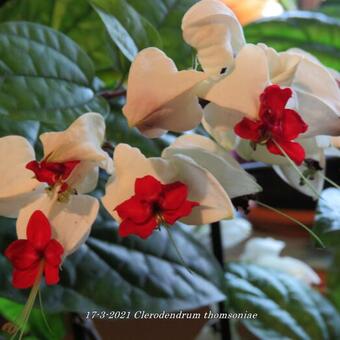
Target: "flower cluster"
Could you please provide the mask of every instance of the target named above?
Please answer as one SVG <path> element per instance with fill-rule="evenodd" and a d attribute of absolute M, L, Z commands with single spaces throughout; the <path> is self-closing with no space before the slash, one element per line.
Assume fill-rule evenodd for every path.
<path fill-rule="evenodd" d="M 197 57 L 203 71 L 192 70 L 178 71 L 174 63 L 161 50 L 154 48 L 147 48 L 138 54 L 130 69 L 128 84 L 127 101 L 123 111 L 130 124 L 137 127 L 146 137 L 159 137 L 168 130 L 179 132 L 194 128 L 201 122 L 206 130 L 227 152 L 233 150 L 244 160 L 253 160 L 272 164 L 277 174 L 298 190 L 315 198 L 323 183 L 323 176 L 317 176 L 310 181 L 315 190 L 300 184 L 300 175 L 296 171 L 295 165 L 300 167 L 301 172 L 309 172 L 308 160 L 312 159 L 320 164 L 324 172 L 324 158 L 325 136 L 329 136 L 327 146 L 336 140 L 330 136 L 340 136 L 340 93 L 335 72 L 324 67 L 317 59 L 305 52 L 298 49 L 291 49 L 280 53 L 261 43 L 256 45 L 246 43 L 241 25 L 231 10 L 221 0 L 201 0 L 189 9 L 182 20 L 183 39 L 197 51 Z M 199 104 L 199 99 L 203 99 L 208 103 L 203 109 Z"/>
<path fill-rule="evenodd" d="M 99 171 L 104 171 L 110 176 L 101 201 L 106 210 L 119 224 L 119 236 L 126 237 L 132 234 L 147 239 L 159 228 L 169 228 L 179 221 L 193 226 L 234 218 L 234 209 L 231 199 L 256 193 L 262 190 L 253 177 L 243 169 L 230 152 L 234 151 L 243 159 L 270 163 L 281 177 L 299 190 L 313 196 L 315 192 L 301 185 L 301 175 L 314 160 L 324 168 L 324 147 L 333 141 L 330 136 L 340 136 L 340 91 L 333 74 L 310 55 L 297 49 L 279 53 L 263 44 L 246 44 L 241 25 L 231 10 L 220 0 L 201 0 L 189 9 L 183 18 L 182 27 L 184 41 L 195 49 L 202 71 L 191 69 L 178 71 L 174 62 L 159 49 L 151 47 L 139 52 L 131 66 L 128 79 L 127 96 L 123 111 L 130 127 L 135 127 L 145 136 L 151 138 L 160 137 L 168 131 L 181 132 L 193 129 L 202 123 L 207 136 L 190 133 L 178 137 L 157 157 L 147 158 L 138 149 L 122 143 L 115 145 L 113 159 L 102 148 L 105 138 L 105 120 L 99 113 L 84 113 L 64 131 L 43 133 L 40 137 L 44 156 L 37 160 L 34 149 L 27 140 L 19 136 L 0 137 L 0 157 L 7 160 L 0 165 L 0 215 L 17 219 L 16 227 L 18 239 L 8 246 L 5 254 L 13 265 L 13 285 L 17 288 L 37 287 L 44 275 L 47 284 L 58 284 L 59 270 L 66 256 L 78 249 L 86 240 L 99 211 L 99 200 L 90 194 L 97 186 Z M 312 184 L 318 192 L 323 178 L 314 174 Z M 201 107 L 199 99 L 204 99 L 207 105 Z"/>

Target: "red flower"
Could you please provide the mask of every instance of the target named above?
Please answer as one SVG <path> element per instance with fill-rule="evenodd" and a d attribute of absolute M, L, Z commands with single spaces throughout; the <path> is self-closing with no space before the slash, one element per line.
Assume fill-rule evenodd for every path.
<path fill-rule="evenodd" d="M 157 179 L 149 175 L 135 180 L 135 195 L 117 206 L 115 209 L 122 220 L 119 230 L 119 234 L 124 237 L 134 233 L 144 239 L 151 235 L 154 230 L 161 224 L 168 225 L 172 225 L 179 219 L 190 214 L 193 207 L 198 206 L 199 203 L 187 200 L 188 193 L 188 189 L 186 185 L 180 182 L 176 182 L 169 184 L 162 184 Z"/>
<path fill-rule="evenodd" d="M 300 134 L 307 131 L 308 126 L 296 111 L 284 108 L 292 94 L 292 90 L 289 88 L 282 89 L 277 85 L 271 85 L 266 88 L 260 97 L 260 106 L 259 119 L 255 121 L 245 118 L 234 127 L 235 133 L 242 138 L 250 140 L 255 143 L 266 145 L 269 152 L 278 155 L 284 155 L 276 144 L 278 144 L 297 165 L 301 165 L 305 157 L 305 152 L 303 148 L 299 143 L 293 142 Z"/>
<path fill-rule="evenodd" d="M 38 181 L 47 183 L 49 186 L 53 186 L 59 182 L 62 186 L 60 192 L 64 192 L 68 189 L 68 185 L 63 181 L 67 179 L 71 174 L 74 169 L 81 161 L 68 161 L 63 163 L 49 162 L 43 160 L 42 162 L 32 161 L 26 164 L 26 168 L 34 172 L 35 176 Z"/>
<path fill-rule="evenodd" d="M 22 239 L 15 241 L 9 245 L 5 252 L 5 256 L 10 260 L 14 268 L 12 284 L 16 288 L 22 289 L 32 287 L 38 275 L 40 275 L 39 271 L 43 270 L 46 282 L 49 285 L 57 284 L 59 281 L 59 266 L 61 262 L 61 257 L 64 252 L 62 245 L 57 240 L 51 239 L 51 227 L 49 222 L 45 215 L 39 209 L 32 214 L 29 220 L 27 228 L 27 240 Z"/>

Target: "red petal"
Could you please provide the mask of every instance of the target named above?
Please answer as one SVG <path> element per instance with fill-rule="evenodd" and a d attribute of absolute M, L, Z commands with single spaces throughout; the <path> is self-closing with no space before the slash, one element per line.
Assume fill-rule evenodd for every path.
<path fill-rule="evenodd" d="M 39 262 L 40 258 L 39 254 L 37 252 L 30 242 L 26 240 L 17 240 L 12 242 L 5 251 L 5 255 L 11 262 L 14 268 L 21 270 L 27 269 L 33 265 Z"/>
<path fill-rule="evenodd" d="M 81 162 L 79 161 L 67 161 L 69 162 L 64 162 L 63 165 L 64 166 L 62 178 L 63 179 L 65 180 L 66 179 L 70 176 L 75 167 Z"/>
<path fill-rule="evenodd" d="M 261 136 L 261 131 L 262 123 L 259 121 L 253 121 L 247 118 L 243 118 L 239 123 L 235 125 L 234 130 L 235 134 L 236 134 L 242 138 L 250 140 L 255 142 L 259 140 Z"/>
<path fill-rule="evenodd" d="M 306 132 L 308 128 L 308 126 L 303 120 L 299 114 L 296 111 L 288 109 L 285 109 L 283 113 L 282 120 L 282 128 L 283 138 L 289 141 L 294 139 L 296 138 L 302 133 Z"/>
<path fill-rule="evenodd" d="M 26 164 L 26 168 L 34 172 L 37 172 L 35 171 L 39 170 L 40 166 L 39 168 L 39 163 L 37 161 L 33 160 Z"/>
<path fill-rule="evenodd" d="M 131 198 L 125 201 L 116 207 L 115 209 L 122 220 L 123 219 L 131 219 L 133 222 L 138 223 L 143 223 L 149 219 L 152 215 L 152 209 L 151 205 L 147 202 L 143 202 L 138 198 L 136 196 L 132 196 Z"/>
<path fill-rule="evenodd" d="M 157 226 L 158 226 L 158 224 L 155 218 L 152 218 L 143 224 L 137 224 L 133 222 L 130 220 L 126 220 L 122 221 L 119 227 L 119 235 L 123 237 L 129 236 L 129 235 L 133 234 L 145 239 L 149 237 Z"/>
<path fill-rule="evenodd" d="M 56 174 L 51 170 L 47 168 L 45 168 L 45 164 L 43 161 L 40 165 L 40 163 L 35 161 L 32 161 L 26 164 L 26 168 L 34 172 L 35 176 L 38 181 L 46 183 L 52 186 L 55 184 L 58 179 L 58 175 Z"/>
<path fill-rule="evenodd" d="M 186 200 L 188 193 L 188 189 L 186 185 L 180 182 L 173 182 L 175 183 L 168 184 L 163 186 L 163 192 L 162 190 L 163 197 L 160 203 L 161 208 L 165 210 L 169 209 L 172 210 L 177 208 Z"/>
<path fill-rule="evenodd" d="M 268 110 L 271 110 L 271 114 L 275 115 L 278 118 L 280 118 L 281 114 L 285 107 L 289 99 L 292 95 L 292 90 L 289 88 L 282 89 L 277 85 L 272 85 L 267 87 L 261 95 L 260 98 L 261 103 L 260 116 L 261 118 L 262 113 Z"/>
<path fill-rule="evenodd" d="M 36 210 L 31 216 L 28 222 L 27 229 L 27 238 L 33 245 L 36 249 L 42 251 L 44 249 L 51 238 L 51 227 L 49 222 L 47 218 L 42 211 Z"/>
<path fill-rule="evenodd" d="M 198 204 L 200 203 L 189 201 L 185 201 L 180 207 L 174 210 L 169 210 L 162 212 L 162 215 L 165 221 L 170 225 L 174 224 L 176 221 L 183 217 L 188 216 L 191 212 L 193 207 L 200 205 Z"/>
<path fill-rule="evenodd" d="M 46 263 L 44 267 L 44 271 L 45 279 L 47 285 L 54 285 L 58 283 L 59 281 L 59 268 L 58 266 L 54 266 L 47 263 Z"/>
<path fill-rule="evenodd" d="M 148 175 L 141 178 L 136 179 L 135 184 L 135 195 L 144 200 L 151 201 L 156 200 L 161 192 L 162 188 L 162 184 L 155 178 L 152 176 Z"/>
<path fill-rule="evenodd" d="M 64 249 L 62 245 L 57 241 L 53 239 L 54 240 L 50 240 L 45 249 L 44 253 L 44 257 L 47 263 L 54 266 L 58 266 L 61 262 L 61 256 L 64 252 Z"/>
<path fill-rule="evenodd" d="M 26 270 L 14 270 L 13 272 L 12 283 L 15 288 L 21 289 L 25 289 L 30 287 L 33 286 L 33 285 L 38 274 L 39 268 L 39 262 L 36 266 L 32 266 L 32 267 Z"/>
<path fill-rule="evenodd" d="M 305 158 L 305 151 L 304 149 L 299 143 L 287 141 L 281 141 L 279 142 L 278 142 L 282 149 L 286 152 L 290 159 L 294 161 L 297 165 L 301 165 Z M 267 143 L 267 149 L 272 153 L 278 155 L 283 155 L 281 151 L 274 142 L 271 141 Z"/>

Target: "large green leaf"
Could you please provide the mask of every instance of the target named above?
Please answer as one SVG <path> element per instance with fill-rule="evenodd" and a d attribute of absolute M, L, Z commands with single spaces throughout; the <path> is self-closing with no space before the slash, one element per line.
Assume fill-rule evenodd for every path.
<path fill-rule="evenodd" d="M 87 0 L 28 0 L 11 0 L 0 8 L 0 21 L 28 21 L 43 24 L 54 28 L 66 34 L 80 45 L 88 54 L 95 63 L 96 70 L 100 71 L 100 75 L 106 71 L 112 71 L 114 60 L 111 58 L 107 36 L 103 25 L 100 19 Z"/>
<path fill-rule="evenodd" d="M 340 338 L 340 316 L 333 306 L 322 296 L 316 291 L 284 273 L 278 272 L 252 265 L 232 263 L 228 266 L 226 277 L 226 293 L 228 297 L 229 307 L 232 311 L 239 313 L 257 313 L 257 319 L 243 319 L 242 323 L 255 335 L 260 339 L 270 339 L 315 340 L 331 340 Z"/>
<path fill-rule="evenodd" d="M 197 2 L 197 0 L 142 0 L 144 1 L 136 0 L 127 0 L 140 14 L 144 16 L 158 29 L 163 41 L 163 49 L 167 55 L 168 55 L 175 61 L 177 66 L 181 69 L 190 67 L 193 62 L 194 53 L 190 46 L 185 43 L 182 37 L 181 25 L 182 17 L 189 8 Z"/>
<path fill-rule="evenodd" d="M 90 2 L 93 6 L 102 20 L 111 39 L 118 47 L 123 54 L 128 60 L 132 61 L 135 57 L 139 49 L 150 46 L 161 46 L 161 39 L 157 31 L 151 23 L 136 11 L 124 0 L 90 0 Z"/>
<path fill-rule="evenodd" d="M 35 119 L 41 122 L 56 123 L 67 125 L 80 115 L 89 111 L 94 111 L 106 114 L 108 109 L 107 104 L 103 99 L 96 97 L 93 87 L 94 71 L 92 62 L 86 54 L 70 39 L 64 35 L 44 26 L 36 24 L 23 22 L 0 23 L 0 114 L 8 115 L 12 118 L 19 120 Z"/>
<path fill-rule="evenodd" d="M 0 138 L 9 135 L 19 135 L 25 137 L 30 143 L 34 145 L 38 138 L 38 134 L 40 125 L 39 121 L 15 121 L 6 116 L 1 116 L 0 133 Z"/>
<path fill-rule="evenodd" d="M 335 188 L 330 188 L 325 190 L 321 193 L 321 197 L 318 203 L 316 217 L 316 221 L 314 230 L 324 242 L 326 246 L 333 247 L 339 247 L 340 241 L 340 190 Z"/>
<path fill-rule="evenodd" d="M 213 256 L 199 243 L 191 236 L 175 226 L 172 230 L 173 236 L 192 274 L 182 264 L 165 231 L 157 232 L 146 241 L 136 237 L 120 238 L 117 233 L 117 226 L 113 220 L 99 219 L 95 225 L 87 243 L 65 261 L 61 274 L 61 282 L 58 286 L 43 287 L 42 292 L 45 309 L 54 313 L 72 311 L 83 313 L 93 310 L 124 310 L 128 311 L 143 310 L 155 312 L 165 310 L 172 310 L 189 309 L 210 304 L 224 299 L 223 291 L 223 273 Z M 4 257 L 0 256 L 1 277 L 0 284 L 0 296 L 23 302 L 27 295 L 21 290 L 16 290 L 11 287 L 10 278 L 11 266 Z M 0 249 L 2 253 L 14 236 L 14 221 L 2 219 L 0 223 Z"/>
<path fill-rule="evenodd" d="M 245 27 L 245 35 L 248 42 L 253 43 L 257 43 L 262 42 L 280 51 L 295 47 L 301 48 L 313 54 L 325 65 L 335 69 L 340 70 L 340 35 L 338 34 L 340 29 L 340 21 L 319 13 L 309 12 L 294 12 L 290 13 L 286 13 L 280 17 L 262 20 L 251 24 Z"/>

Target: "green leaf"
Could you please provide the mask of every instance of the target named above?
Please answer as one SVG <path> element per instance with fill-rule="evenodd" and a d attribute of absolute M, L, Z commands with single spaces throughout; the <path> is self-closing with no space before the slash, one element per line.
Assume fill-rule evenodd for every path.
<path fill-rule="evenodd" d="M 94 71 L 92 62 L 86 54 L 70 39 L 64 35 L 42 25 L 24 22 L 11 22 L 0 24 L 0 114 L 9 115 L 12 119 L 23 120 L 32 119 L 50 123 L 58 123 L 66 126 L 83 113 L 90 111 L 95 111 L 106 115 L 108 108 L 106 101 L 97 97 L 93 89 Z"/>
<path fill-rule="evenodd" d="M 145 156 L 150 157 L 155 157 L 159 156 L 164 148 L 168 146 L 163 140 L 157 139 L 149 139 L 140 134 L 136 128 L 129 128 L 125 117 L 121 113 L 116 111 L 117 112 L 112 112 L 106 121 L 106 138 L 111 142 L 115 144 L 120 143 L 126 143 L 134 147 L 138 147 Z"/>
<path fill-rule="evenodd" d="M 100 19 L 87 0 L 31 0 L 27 1 L 17 0 L 11 0 L 0 8 L 0 21 L 28 21 L 43 24 L 49 26 L 58 27 L 58 30 L 66 34 L 83 48 L 95 63 L 96 70 L 98 69 L 100 74 L 110 71 L 112 72 L 112 68 L 114 61 L 110 55 L 108 40 L 105 29 Z"/>
<path fill-rule="evenodd" d="M 119 238 L 117 231 L 117 226 L 113 220 L 104 218 L 99 219 L 93 228 L 91 236 L 86 243 L 65 261 L 61 273 L 61 282 L 55 286 L 43 287 L 42 292 L 45 310 L 55 313 L 72 311 L 82 313 L 93 310 L 123 310 L 130 311 L 143 310 L 155 312 L 166 310 L 192 309 L 201 306 L 205 306 L 224 299 L 223 288 L 223 273 L 219 265 L 211 254 L 194 238 L 177 227 L 172 228 L 171 232 L 192 274 L 183 266 L 165 230 L 156 232 L 147 240 L 143 240 L 137 237 Z M 2 276 L 0 283 L 0 295 L 21 302 L 25 301 L 26 296 L 23 291 L 12 288 L 10 282 L 11 270 L 10 265 L 4 257 L 0 256 L 0 265 Z M 0 249 L 2 253 L 13 237 L 14 221 L 2 219 L 0 223 Z"/>
<path fill-rule="evenodd" d="M 12 0 L 6 2 L 0 9 L 0 22 L 9 21 L 19 21 L 24 20 L 38 23 L 48 25 L 51 23 L 54 9 L 55 0 L 31 0 L 27 1 L 17 0 Z"/>
<path fill-rule="evenodd" d="M 182 18 L 188 9 L 198 1 L 196 0 L 142 0 L 144 1 L 136 0 L 128 0 L 129 4 L 135 8 L 139 13 L 150 21 L 159 32 L 163 41 L 163 49 L 166 54 L 175 61 L 176 64 L 179 69 L 185 69 L 192 66 L 195 53 L 193 51 L 190 46 L 185 43 L 182 36 L 181 25 Z"/>
<path fill-rule="evenodd" d="M 242 323 L 257 337 L 261 339 L 286 339 L 301 340 L 314 339 L 331 340 L 340 338 L 340 316 L 330 302 L 314 290 L 294 278 L 283 273 L 253 265 L 232 263 L 227 267 L 226 282 L 226 293 L 231 311 L 238 313 L 257 313 L 257 319 L 243 319 Z"/>
<path fill-rule="evenodd" d="M 135 57 L 139 49 L 151 46 L 161 46 L 161 39 L 157 31 L 150 22 L 143 17 L 136 11 L 124 0 L 90 0 L 90 2 L 102 20 L 111 39 L 118 47 L 123 54 L 128 60 L 132 61 Z"/>
<path fill-rule="evenodd" d="M 297 10 L 298 6 L 297 5 L 297 0 L 279 0 L 279 1 L 284 8 L 285 9 L 290 11 L 295 10 Z"/>
<path fill-rule="evenodd" d="M 319 13 L 309 12 L 294 12 L 290 13 L 286 13 L 280 17 L 262 20 L 251 24 L 245 27 L 245 35 L 248 43 L 257 43 L 262 42 L 280 51 L 295 47 L 303 49 L 311 53 L 327 66 L 340 71 L 340 39 L 338 33 L 340 29 L 340 21 Z"/>
<path fill-rule="evenodd" d="M 330 188 L 323 191 L 317 207 L 315 227 L 313 229 L 328 247 L 338 247 L 340 243 L 340 190 L 335 188 Z"/>
<path fill-rule="evenodd" d="M 1 116 L 0 137 L 3 137 L 9 135 L 19 135 L 25 137 L 33 146 L 37 142 L 40 125 L 39 121 L 15 121 L 6 116 Z"/>
<path fill-rule="evenodd" d="M 25 331 L 26 334 L 24 338 L 27 339 L 28 336 L 38 340 L 57 340 L 62 339 L 65 335 L 65 327 L 63 317 L 63 315 L 48 314 L 46 315 L 47 323 L 52 333 L 49 330 L 44 320 L 40 309 L 36 308 L 32 310 L 32 312 L 28 321 L 27 328 Z M 0 315 L 6 318 L 10 322 L 14 322 L 22 312 L 24 306 L 7 299 L 0 298 Z"/>
<path fill-rule="evenodd" d="M 335 4 L 337 3 L 332 4 L 328 4 L 328 0 L 325 5 L 318 9 L 318 11 L 323 13 L 329 16 L 337 18 L 340 18 L 340 5 L 339 3 Z"/>
<path fill-rule="evenodd" d="M 340 250 L 336 249 L 333 253 L 332 255 L 333 255 L 332 263 L 328 271 L 327 276 L 327 292 L 329 297 L 335 305 L 337 308 L 339 312 L 340 310 Z"/>

